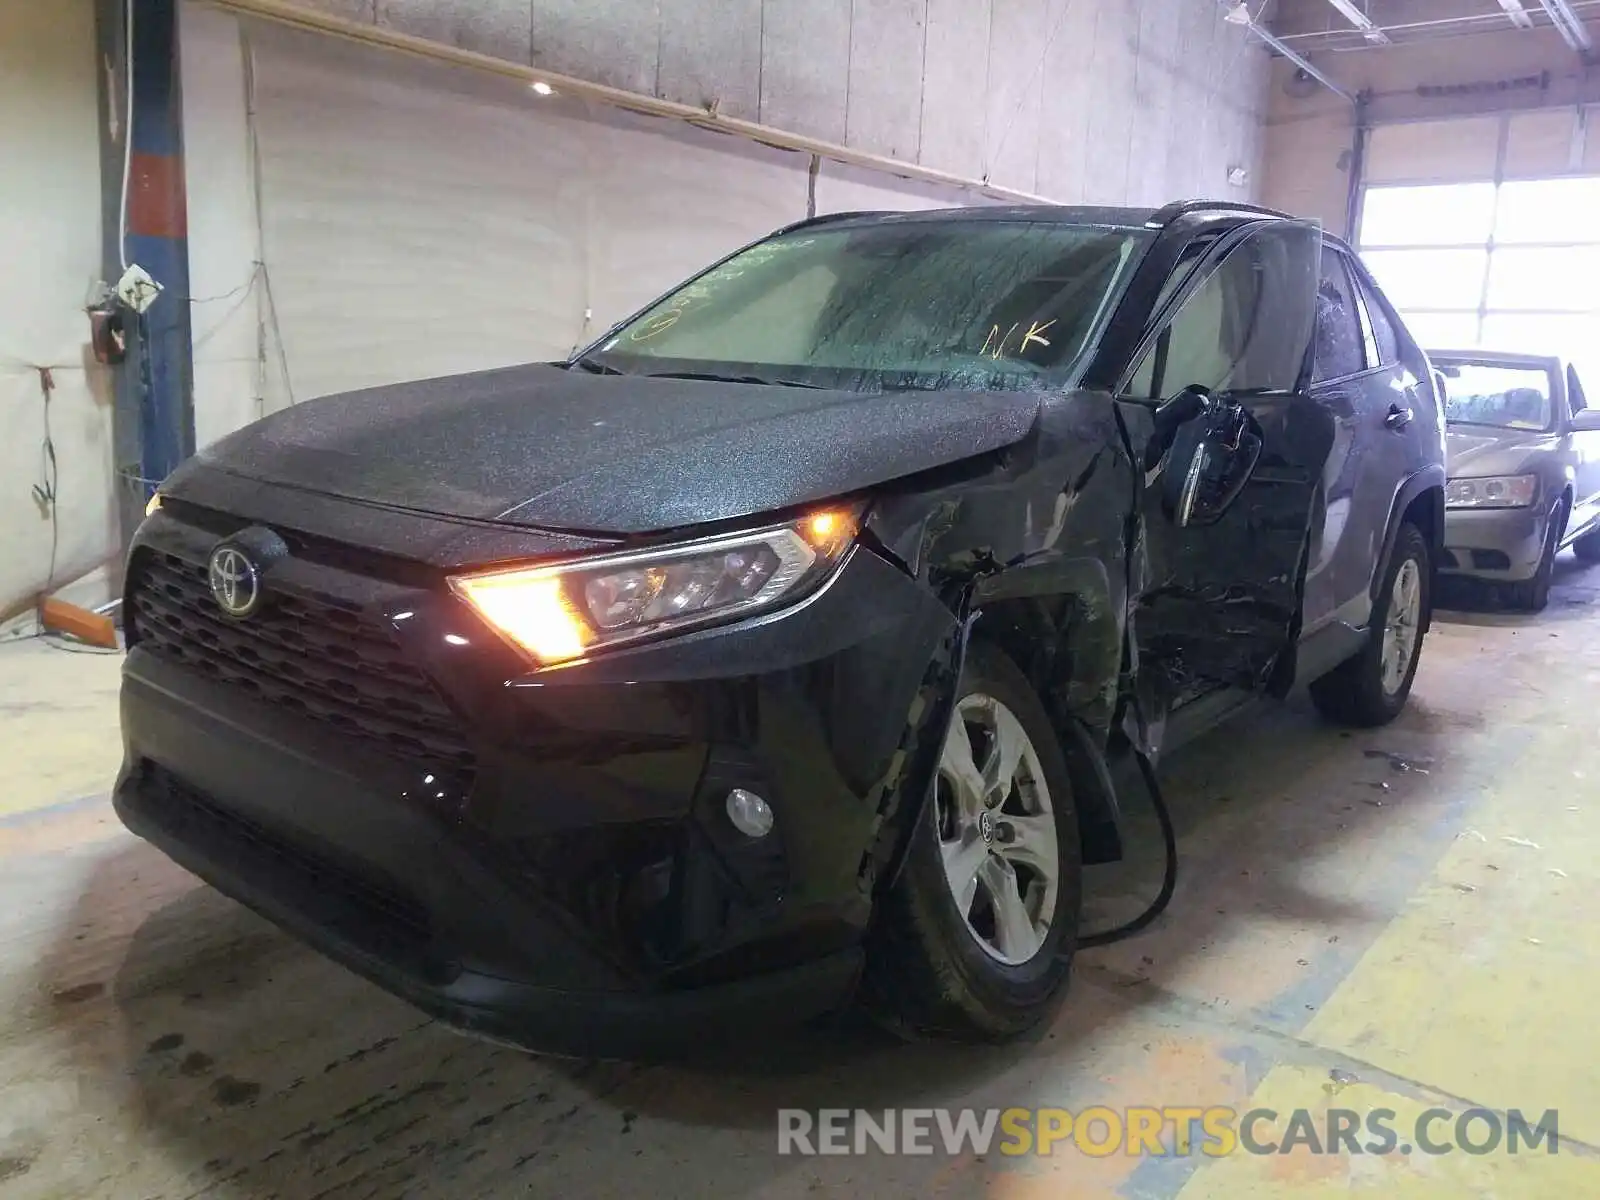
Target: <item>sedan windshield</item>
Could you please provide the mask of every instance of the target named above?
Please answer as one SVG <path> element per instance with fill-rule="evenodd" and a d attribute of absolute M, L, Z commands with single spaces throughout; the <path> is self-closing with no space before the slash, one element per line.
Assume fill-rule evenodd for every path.
<path fill-rule="evenodd" d="M 1542 368 L 1465 362 L 1437 364 L 1446 384 L 1446 416 L 1448 424 L 1470 424 L 1515 430 L 1538 431 L 1550 428 L 1552 386 L 1548 373 Z"/>
<path fill-rule="evenodd" d="M 631 321 L 575 365 L 589 369 L 653 375 L 685 375 L 848 389 L 941 388 L 1020 391 L 1060 380 L 1084 356 L 1089 340 L 1119 293 L 1148 234 L 1141 230 L 1044 222 L 940 219 L 809 228 L 769 238 L 711 269 Z"/>

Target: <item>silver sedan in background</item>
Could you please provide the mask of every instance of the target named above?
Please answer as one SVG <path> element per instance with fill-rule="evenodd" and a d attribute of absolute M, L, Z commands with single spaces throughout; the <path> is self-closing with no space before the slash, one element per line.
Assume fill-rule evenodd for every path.
<path fill-rule="evenodd" d="M 1530 611 L 1542 611 L 1548 600 L 1554 557 L 1569 544 L 1585 562 L 1600 562 L 1600 411 L 1589 410 L 1577 372 L 1559 358 L 1483 351 L 1436 351 L 1428 354 L 1444 385 L 1448 472 L 1445 550 L 1440 573 L 1473 576 L 1502 586 L 1511 605 Z"/>

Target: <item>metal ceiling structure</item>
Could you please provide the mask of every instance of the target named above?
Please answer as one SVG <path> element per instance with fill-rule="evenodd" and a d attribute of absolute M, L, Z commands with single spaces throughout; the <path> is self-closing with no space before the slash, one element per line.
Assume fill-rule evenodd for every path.
<path fill-rule="evenodd" d="M 1464 0 L 1445 7 L 1443 15 L 1405 21 L 1385 16 L 1386 7 L 1392 15 L 1396 6 L 1386 5 L 1383 0 L 1323 0 L 1329 10 L 1327 28 L 1289 30 L 1276 29 L 1274 38 L 1302 52 L 1373 50 L 1395 45 L 1437 41 L 1510 28 L 1525 30 L 1554 28 L 1571 49 L 1587 62 L 1595 60 L 1594 36 L 1584 21 L 1600 21 L 1600 0 L 1496 0 L 1498 10 Z"/>

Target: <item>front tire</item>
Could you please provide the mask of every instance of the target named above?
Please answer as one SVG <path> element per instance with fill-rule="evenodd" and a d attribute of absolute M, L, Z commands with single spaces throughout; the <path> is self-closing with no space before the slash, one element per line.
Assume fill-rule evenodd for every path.
<path fill-rule="evenodd" d="M 1040 1020 L 1067 978 L 1076 938 L 1081 894 L 1081 860 L 1077 822 L 1067 764 L 1047 713 L 1023 673 L 998 649 L 976 640 L 969 649 L 934 788 L 912 833 L 906 862 L 894 887 L 882 898 L 870 940 L 862 995 L 873 1014 L 900 1034 L 993 1042 L 1022 1032 Z"/>
<path fill-rule="evenodd" d="M 1565 499 L 1557 501 L 1549 516 L 1546 540 L 1540 560 L 1532 577 L 1527 580 L 1507 585 L 1505 594 L 1510 606 L 1520 610 L 1533 613 L 1542 612 L 1548 604 L 1554 569 L 1554 563 L 1566 519 Z"/>
<path fill-rule="evenodd" d="M 1358 654 L 1310 685 L 1310 696 L 1320 712 L 1333 722 L 1360 727 L 1377 727 L 1391 722 L 1402 712 L 1414 681 L 1431 601 L 1431 567 L 1428 543 L 1416 527 L 1407 522 L 1400 527 L 1372 613 L 1368 641 Z"/>

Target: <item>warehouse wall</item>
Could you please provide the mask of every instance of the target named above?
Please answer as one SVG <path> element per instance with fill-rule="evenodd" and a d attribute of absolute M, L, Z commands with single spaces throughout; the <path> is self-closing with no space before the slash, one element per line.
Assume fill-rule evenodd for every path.
<path fill-rule="evenodd" d="M 29 611 L 48 579 L 70 582 L 117 553 L 110 376 L 89 357 L 84 309 L 101 268 L 101 202 L 94 18 L 90 0 L 63 0 L 52 5 L 0 2 L 0 260 L 6 266 L 6 286 L 0 289 L 0 536 L 0 629 L 17 613 Z M 47 432 L 55 451 L 54 485 L 60 509 L 53 550 L 51 507 L 31 492 L 51 478 L 46 449 Z M 40 368 L 47 368 L 52 382 L 47 424 Z M 105 599 L 102 592 L 73 597 L 91 602 Z"/>
<path fill-rule="evenodd" d="M 1211 0 L 1145 0 L 1141 3 L 1082 0 L 302 0 L 308 7 L 521 63 L 725 113 L 1020 190 L 1069 200 L 1159 202 L 1181 192 L 1224 194 L 1227 167 L 1255 163 L 1265 58 Z"/>
<path fill-rule="evenodd" d="M 1492 176 L 1502 112 L 1520 113 L 1510 127 L 1508 167 L 1529 175 L 1600 169 L 1600 132 L 1591 118 L 1584 133 L 1577 112 L 1600 102 L 1600 74 L 1584 71 L 1577 57 L 1550 27 L 1522 31 L 1492 18 L 1487 31 L 1419 44 L 1319 53 L 1315 63 L 1351 92 L 1371 91 L 1367 114 L 1375 126 L 1367 161 L 1367 182 Z M 1269 205 L 1321 219 L 1330 229 L 1348 236 L 1346 212 L 1355 113 L 1350 104 L 1319 86 L 1294 79 L 1295 68 L 1280 58 L 1272 66 L 1263 166 L 1263 198 Z M 1341 17 L 1322 0 L 1294 0 L 1283 7 L 1276 27 L 1287 32 L 1329 27 Z M 1443 11 L 1426 3 L 1412 3 L 1405 10 L 1384 11 L 1385 22 Z M 1589 24 L 1600 45 L 1600 24 Z"/>
<path fill-rule="evenodd" d="M 558 95 L 541 99 L 515 80 L 189 5 L 182 12 L 183 72 L 196 352 L 197 444 L 287 404 L 336 390 L 561 356 L 696 268 L 777 226 L 818 210 L 927 207 L 982 202 L 978 193 L 822 161 L 752 141 Z M 601 7 L 540 2 L 536 7 L 474 4 L 470 21 L 422 4 L 379 3 L 375 18 L 405 31 L 680 100 L 719 103 L 720 110 L 1064 201 L 1154 204 L 1180 194 L 1252 194 L 1224 182 L 1229 166 L 1255 166 L 1266 58 L 1203 2 L 1150 0 L 1137 22 L 1133 6 L 1074 3 L 782 0 L 717 7 L 714 21 L 681 0 L 662 0 L 656 36 L 653 4 Z M 374 19 L 370 5 L 338 4 L 343 14 Z"/>

